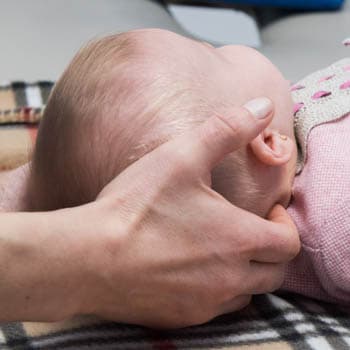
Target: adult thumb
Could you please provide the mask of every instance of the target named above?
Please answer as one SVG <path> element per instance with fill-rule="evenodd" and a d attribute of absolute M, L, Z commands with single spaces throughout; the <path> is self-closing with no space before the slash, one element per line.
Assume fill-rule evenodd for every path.
<path fill-rule="evenodd" d="M 261 131 L 265 129 L 272 120 L 274 107 L 270 99 L 262 97 L 251 100 L 243 106 L 231 109 L 227 115 L 216 115 L 210 118 L 201 125 L 180 137 L 169 142 L 169 146 L 174 147 L 186 157 L 186 161 L 194 166 L 201 167 L 206 171 L 210 171 L 228 154 L 246 145 L 256 137 Z"/>
<path fill-rule="evenodd" d="M 147 186 L 148 190 L 159 185 L 156 179 L 164 177 L 164 172 L 173 172 L 173 167 L 177 167 L 177 171 L 188 170 L 193 174 L 193 169 L 196 174 L 207 178 L 214 166 L 218 163 L 228 154 L 246 145 L 258 135 L 261 131 L 267 127 L 271 120 L 273 115 L 273 104 L 268 98 L 262 97 L 250 101 L 243 106 L 231 109 L 229 114 L 221 116 L 214 116 L 210 118 L 198 127 L 190 130 L 190 131 L 163 144 L 134 163 L 117 176 L 113 181 L 104 188 L 98 197 L 102 197 L 115 190 L 126 177 L 128 179 L 133 178 L 132 186 L 136 186 L 136 180 L 139 179 L 143 187 Z"/>

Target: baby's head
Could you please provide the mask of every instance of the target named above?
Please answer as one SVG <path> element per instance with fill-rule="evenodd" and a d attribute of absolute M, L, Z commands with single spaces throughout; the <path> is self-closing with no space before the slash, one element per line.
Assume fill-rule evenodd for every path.
<path fill-rule="evenodd" d="M 32 163 L 28 195 L 31 210 L 48 210 L 79 205 L 94 200 L 103 187 L 129 165 L 164 142 L 194 127 L 213 115 L 229 114 L 232 107 L 241 105 L 253 98 L 265 96 L 274 101 L 275 113 L 272 123 L 264 132 L 247 146 L 228 156 L 214 169 L 212 177 L 213 188 L 233 203 L 264 217 L 274 203 L 288 204 L 295 169 L 296 151 L 293 129 L 292 101 L 288 83 L 277 69 L 264 57 L 255 50 L 240 46 L 229 46 L 215 48 L 205 43 L 192 40 L 164 30 L 149 29 L 129 32 L 104 38 L 91 43 L 78 53 L 57 83 L 50 97 L 40 128 Z"/>

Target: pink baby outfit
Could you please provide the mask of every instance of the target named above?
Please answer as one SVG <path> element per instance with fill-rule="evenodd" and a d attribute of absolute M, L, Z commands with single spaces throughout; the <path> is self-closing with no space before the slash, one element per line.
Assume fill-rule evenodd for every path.
<path fill-rule="evenodd" d="M 299 293 L 322 300 L 346 304 L 350 304 L 350 58 L 340 61 L 324 70 L 316 72 L 292 87 L 294 99 L 296 103 L 295 116 L 296 125 L 295 130 L 300 149 L 300 153 L 298 171 L 293 188 L 293 198 L 288 210 L 296 224 L 301 238 L 302 246 L 301 253 L 287 266 L 286 277 L 282 290 Z"/>

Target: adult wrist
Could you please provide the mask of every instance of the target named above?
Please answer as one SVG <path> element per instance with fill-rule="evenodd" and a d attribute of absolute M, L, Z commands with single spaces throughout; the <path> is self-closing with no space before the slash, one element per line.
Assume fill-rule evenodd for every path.
<path fill-rule="evenodd" d="M 121 290 L 115 289 L 116 283 L 123 287 L 123 276 L 125 272 L 125 265 L 120 259 L 124 238 L 128 236 L 125 227 L 127 226 L 120 217 L 119 209 L 116 203 L 108 198 L 103 198 L 81 207 L 83 216 L 79 215 L 85 223 L 81 223 L 85 228 L 76 233 L 76 237 L 81 237 L 79 246 L 76 254 L 82 257 L 84 262 L 81 267 L 80 272 L 82 277 L 79 286 L 79 299 L 78 308 L 75 314 L 91 314 L 102 317 L 109 318 L 107 310 L 113 307 L 113 321 L 124 322 L 126 318 L 125 314 L 129 312 L 123 296 Z M 95 225 L 90 224 L 86 225 L 86 217 L 89 216 L 89 223 L 95 223 Z"/>
<path fill-rule="evenodd" d="M 70 317 L 79 312 L 80 307 L 79 303 L 80 297 L 79 283 L 81 267 L 83 263 L 80 256 L 81 250 L 78 245 L 74 232 L 69 232 L 69 227 L 73 226 L 71 209 L 45 213 L 0 213 L 1 228 L 0 237 L 0 321 L 55 321 Z"/>

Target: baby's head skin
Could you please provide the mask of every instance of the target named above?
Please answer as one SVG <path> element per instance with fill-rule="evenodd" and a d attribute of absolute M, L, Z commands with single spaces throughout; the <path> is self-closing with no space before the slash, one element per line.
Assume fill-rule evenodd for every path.
<path fill-rule="evenodd" d="M 229 114 L 232 107 L 242 105 L 251 99 L 263 96 L 270 98 L 275 106 L 274 118 L 269 127 L 246 147 L 227 157 L 213 170 L 212 187 L 234 204 L 264 217 L 275 203 L 288 204 L 295 170 L 297 152 L 293 129 L 293 105 L 288 82 L 270 61 L 253 49 L 241 46 L 227 46 L 215 48 L 205 43 L 189 39 L 167 31 L 156 29 L 148 29 L 129 32 L 109 37 L 93 42 L 79 52 L 56 85 L 48 103 L 40 128 L 33 160 L 28 190 L 29 210 L 47 210 L 78 205 L 94 200 L 103 187 L 129 165 L 162 143 L 184 132 L 212 116 Z"/>

